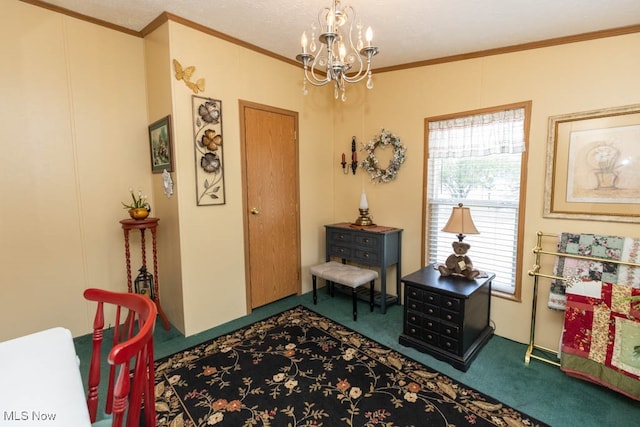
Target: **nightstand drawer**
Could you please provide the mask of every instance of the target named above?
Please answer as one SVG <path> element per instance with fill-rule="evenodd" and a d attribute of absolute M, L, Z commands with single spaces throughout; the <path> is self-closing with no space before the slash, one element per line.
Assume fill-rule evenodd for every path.
<path fill-rule="evenodd" d="M 451 339 L 447 337 L 441 336 L 439 342 L 439 346 L 447 351 L 452 353 L 457 354 L 459 350 L 459 344 L 457 340 Z"/>
<path fill-rule="evenodd" d="M 440 308 L 429 304 L 425 304 L 424 307 L 424 313 L 431 316 L 436 317 L 440 317 Z"/>
<path fill-rule="evenodd" d="M 427 291 L 424 291 L 424 301 L 430 304 L 436 305 L 440 305 L 440 300 L 441 296 L 439 294 Z"/>
<path fill-rule="evenodd" d="M 406 325 L 405 326 L 406 334 L 412 337 L 422 340 L 424 336 L 424 330 L 421 328 L 415 325 L 408 324 Z"/>
<path fill-rule="evenodd" d="M 446 309 L 452 311 L 460 311 L 461 306 L 461 302 L 460 299 L 446 296 L 443 296 L 441 306 Z"/>
<path fill-rule="evenodd" d="M 426 317 L 424 320 L 423 324 L 425 329 L 438 333 L 439 333 L 441 324 L 437 321 L 431 318 Z"/>
<path fill-rule="evenodd" d="M 406 286 L 405 291 L 407 299 L 415 300 L 419 300 L 422 301 L 423 297 L 423 293 L 421 290 L 411 286 Z"/>
<path fill-rule="evenodd" d="M 408 324 L 416 326 L 422 327 L 423 323 L 423 317 L 420 313 L 411 311 L 407 311 L 407 315 L 406 320 Z"/>
<path fill-rule="evenodd" d="M 439 330 L 442 336 L 458 340 L 460 337 L 460 328 L 457 326 L 445 324 L 443 324 L 445 323 L 441 324 Z"/>
<path fill-rule="evenodd" d="M 440 312 L 440 318 L 446 321 L 451 322 L 456 324 L 460 324 L 461 316 L 459 312 L 455 312 L 443 309 Z"/>
<path fill-rule="evenodd" d="M 417 311 L 419 312 L 423 312 L 423 303 L 419 300 L 418 300 L 411 298 L 407 298 L 406 307 L 407 310 Z"/>

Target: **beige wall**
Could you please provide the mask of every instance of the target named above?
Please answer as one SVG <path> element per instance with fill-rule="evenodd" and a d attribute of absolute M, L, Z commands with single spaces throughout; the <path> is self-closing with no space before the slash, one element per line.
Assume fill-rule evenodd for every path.
<path fill-rule="evenodd" d="M 150 193 L 154 216 L 162 218 L 158 229 L 161 296 L 163 306 L 173 324 L 189 335 L 245 314 L 244 243 L 238 101 L 242 99 L 299 112 L 302 292 L 311 290 L 308 267 L 324 258 L 324 223 L 355 220 L 361 187 L 365 187 L 375 222 L 403 228 L 403 275 L 420 267 L 420 252 L 424 123 L 426 117 L 528 100 L 533 100 L 527 194 L 524 271 L 530 269 L 536 230 L 640 235 L 639 225 L 583 221 L 551 220 L 542 218 L 547 121 L 551 115 L 636 103 L 640 87 L 640 35 L 631 35 L 374 75 L 375 88 L 349 87 L 347 103 L 334 102 L 331 88 L 311 88 L 308 97 L 301 96 L 301 70 L 170 21 L 143 40 L 12 0 L 3 6 L 0 27 L 4 66 L 0 72 L 0 119 L 2 123 L 0 174 L 2 190 L 0 296 L 0 340 L 56 325 L 68 326 L 76 336 L 90 330 L 90 310 L 80 295 L 87 286 L 124 290 L 125 280 L 122 234 L 118 222 L 126 214 L 120 207 L 130 185 Z M 225 141 L 226 205 L 196 207 L 191 117 L 191 92 L 171 75 L 173 59 L 196 67 L 195 76 L 206 78 L 205 96 L 222 100 Z M 349 152 L 352 135 L 363 143 L 384 127 L 401 136 L 409 151 L 395 183 L 372 186 L 364 173 L 343 176 L 338 157 Z M 175 195 L 164 197 L 160 175 L 150 175 L 147 124 L 171 113 L 175 140 Z M 524 342 L 528 337 L 532 279 L 524 276 L 522 303 L 493 298 L 492 315 L 498 334 Z M 540 309 L 539 338 L 550 347 L 557 341 L 560 314 Z"/>
<path fill-rule="evenodd" d="M 142 40 L 16 1 L 3 2 L 0 18 L 0 41 L 3 65 L 0 69 L 0 143 L 2 150 L 0 161 L 1 212 L 0 217 L 0 340 L 58 325 L 69 327 L 74 334 L 87 333 L 89 322 L 88 306 L 83 301 L 82 292 L 86 288 L 126 289 L 123 240 L 119 222 L 127 214 L 120 206 L 121 201 L 127 200 L 129 186 L 150 191 L 147 138 L 143 44 Z"/>
<path fill-rule="evenodd" d="M 548 117 L 555 115 L 637 103 L 640 90 L 640 34 L 598 40 L 374 75 L 375 88 L 361 96 L 357 90 L 354 103 L 347 102 L 336 114 L 334 167 L 336 218 L 356 219 L 361 179 L 342 175 L 338 167 L 338 154 L 347 150 L 351 135 L 356 135 L 359 141 L 368 141 L 382 126 L 398 134 L 407 147 L 407 159 L 394 183 L 373 185 L 364 180 L 370 208 L 376 223 L 404 228 L 403 243 L 403 275 L 420 268 L 422 188 L 424 145 L 424 119 L 428 117 L 532 100 L 532 116 L 530 137 L 523 268 L 524 276 L 520 278 L 523 286 L 522 303 L 492 298 L 492 319 L 497 325 L 497 334 L 522 342 L 528 342 L 532 293 L 532 279 L 525 274 L 533 265 L 533 249 L 538 229 L 553 232 L 574 231 L 633 236 L 640 236 L 640 225 L 593 221 L 552 220 L 543 218 L 544 185 Z M 563 314 L 546 309 L 548 287 L 543 286 L 538 313 L 537 342 L 552 348 L 557 345 Z M 632 205 L 634 212 L 640 214 L 640 206 Z M 491 265 L 477 267 L 491 271 Z"/>

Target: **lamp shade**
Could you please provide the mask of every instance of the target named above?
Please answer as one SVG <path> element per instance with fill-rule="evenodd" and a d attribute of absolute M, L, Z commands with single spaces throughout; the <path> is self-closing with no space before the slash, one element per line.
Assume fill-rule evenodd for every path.
<path fill-rule="evenodd" d="M 447 223 L 442 231 L 461 235 L 472 234 L 479 234 L 479 232 L 475 226 L 471 217 L 469 208 L 463 207 L 463 203 L 459 203 L 457 207 L 453 207 L 451 215 Z"/>

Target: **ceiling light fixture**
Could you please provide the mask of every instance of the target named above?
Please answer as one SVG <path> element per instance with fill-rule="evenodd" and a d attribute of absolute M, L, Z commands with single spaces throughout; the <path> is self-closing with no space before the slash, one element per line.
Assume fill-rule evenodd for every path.
<path fill-rule="evenodd" d="M 362 33 L 363 25 L 357 19 L 356 11 L 350 6 L 342 7 L 339 0 L 332 0 L 332 6 L 321 9 L 318 14 L 319 35 L 320 48 L 316 42 L 316 32 L 318 28 L 314 23 L 311 27 L 311 36 L 309 41 L 306 31 L 302 34 L 301 40 L 302 52 L 296 56 L 296 60 L 302 63 L 304 68 L 303 91 L 304 96 L 308 93 L 307 82 L 315 86 L 322 86 L 333 81 L 335 84 L 334 95 L 337 100 L 340 95 L 343 102 L 346 100 L 345 83 L 357 83 L 367 77 L 366 87 L 370 90 L 373 86 L 371 66 L 372 57 L 378 53 L 378 48 L 371 45 L 373 36 L 371 26 L 366 29 L 364 42 Z M 318 75 L 319 72 L 326 73 L 324 77 Z"/>

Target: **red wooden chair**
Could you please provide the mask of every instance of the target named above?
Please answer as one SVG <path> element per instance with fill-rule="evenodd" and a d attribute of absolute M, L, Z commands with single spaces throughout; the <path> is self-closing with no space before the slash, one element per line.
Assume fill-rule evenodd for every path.
<path fill-rule="evenodd" d="M 95 422 L 98 405 L 98 391 L 100 380 L 101 354 L 101 345 L 103 340 L 104 316 L 104 304 L 115 306 L 115 316 L 113 332 L 113 346 L 109 352 L 107 360 L 110 366 L 105 412 L 112 415 L 111 426 L 122 427 L 126 413 L 126 427 L 139 427 L 143 401 L 144 403 L 144 425 L 150 427 L 155 425 L 154 366 L 153 336 L 157 311 L 156 307 L 151 299 L 134 293 L 118 293 L 97 289 L 87 289 L 84 294 L 85 299 L 98 303 L 94 321 L 93 346 L 88 382 L 89 389 L 87 400 L 91 422 Z M 118 375 L 115 379 L 115 367 L 118 367 Z M 132 360 L 134 364 L 132 373 L 130 372 Z M 120 319 L 126 315 L 125 321 Z M 127 313 L 121 313 L 125 308 Z"/>

